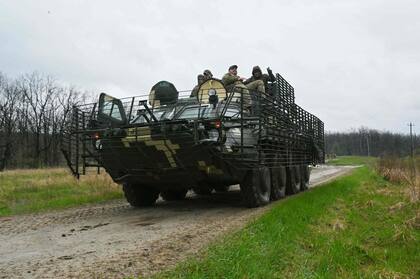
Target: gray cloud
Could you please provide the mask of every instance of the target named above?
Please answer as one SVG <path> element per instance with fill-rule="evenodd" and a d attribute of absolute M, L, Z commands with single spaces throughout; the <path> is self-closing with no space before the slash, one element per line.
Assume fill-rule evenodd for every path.
<path fill-rule="evenodd" d="M 12 76 L 36 70 L 53 75 L 61 80 L 95 92 L 105 91 L 118 96 L 134 95 L 148 90 L 155 82 L 164 79 L 174 82 L 178 89 L 192 89 L 196 80 L 196 75 L 206 68 L 210 69 L 220 78 L 230 64 L 239 64 L 239 75 L 249 76 L 252 66 L 270 67 L 279 72 L 295 87 L 297 103 L 320 117 L 326 124 L 327 130 L 344 130 L 362 125 L 374 128 L 405 132 L 407 122 L 414 121 L 420 126 L 420 96 L 417 92 L 420 87 L 420 35 L 420 4 L 415 1 L 326 1 L 315 3 L 311 1 L 123 1 L 0 1 L 0 70 Z"/>

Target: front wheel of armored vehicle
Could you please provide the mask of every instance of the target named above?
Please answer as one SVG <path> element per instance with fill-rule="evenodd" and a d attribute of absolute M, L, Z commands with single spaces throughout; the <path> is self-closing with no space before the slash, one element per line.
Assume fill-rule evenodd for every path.
<path fill-rule="evenodd" d="M 285 167 L 275 167 L 270 170 L 271 172 L 271 195 L 270 197 L 272 201 L 274 201 L 282 198 L 285 197 L 286 193 L 286 171 Z"/>
<path fill-rule="evenodd" d="M 247 207 L 256 207 L 268 204 L 270 201 L 271 183 L 271 179 L 269 167 L 264 166 L 247 171 L 240 186 L 242 198 L 244 202 Z"/>
<path fill-rule="evenodd" d="M 301 179 L 300 170 L 299 166 L 291 166 L 286 168 L 287 180 L 286 194 L 289 195 L 297 194 L 301 189 Z"/>
<path fill-rule="evenodd" d="M 172 201 L 181 200 L 185 199 L 185 197 L 188 191 L 187 189 L 180 189 L 182 190 L 174 189 L 166 189 L 168 190 L 163 190 L 160 194 L 162 198 L 166 201 Z"/>
<path fill-rule="evenodd" d="M 141 207 L 152 206 L 156 201 L 159 195 L 159 191 L 156 189 L 149 186 L 132 184 L 130 183 L 124 183 L 123 186 L 123 191 L 127 200 L 131 206 L 136 207 Z"/>

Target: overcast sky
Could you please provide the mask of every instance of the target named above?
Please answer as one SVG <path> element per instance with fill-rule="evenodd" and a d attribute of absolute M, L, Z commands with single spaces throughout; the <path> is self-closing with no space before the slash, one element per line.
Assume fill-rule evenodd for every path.
<path fill-rule="evenodd" d="M 28 1 L 0 0 L 0 71 L 12 77 L 37 70 L 79 88 L 99 93 L 103 91 L 116 96 L 131 96 L 149 91 L 152 85 L 161 80 L 173 81 L 178 90 L 192 89 L 196 82 L 196 76 L 208 67 L 220 79 L 230 64 L 237 64 L 239 76 L 250 77 L 252 66 L 270 67 L 281 74 L 294 86 L 297 103 L 323 120 L 328 131 L 344 131 L 362 126 L 397 132 L 408 132 L 407 123 L 411 121 L 416 123 L 415 131 L 420 131 L 420 1 L 376 1 L 372 0 L 332 1 L 293 1 L 289 0 L 257 1 L 180 1 L 157 0 L 151 1 Z"/>

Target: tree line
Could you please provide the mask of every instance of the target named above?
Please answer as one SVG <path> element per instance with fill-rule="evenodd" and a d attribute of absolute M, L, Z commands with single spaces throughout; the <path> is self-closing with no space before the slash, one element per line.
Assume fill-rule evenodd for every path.
<path fill-rule="evenodd" d="M 410 155 L 411 151 L 411 139 L 410 135 L 376 130 L 362 127 L 356 130 L 356 129 L 346 132 L 327 132 L 325 135 L 325 142 L 326 154 L 344 155 L 371 156 L 396 156 L 401 157 Z M 415 152 L 420 153 L 420 138 L 414 135 L 413 136 L 413 144 Z"/>
<path fill-rule="evenodd" d="M 88 96 L 87 92 L 81 92 L 73 86 L 66 86 L 50 76 L 35 72 L 15 78 L 10 78 L 0 72 L 0 170 L 18 168 L 37 168 L 63 165 L 63 159 L 60 150 L 60 135 L 71 112 L 72 106 L 85 101 Z"/>
<path fill-rule="evenodd" d="M 60 149 L 60 136 L 70 115 L 73 106 L 85 102 L 92 97 L 89 93 L 78 91 L 74 86 L 64 85 L 50 76 L 35 72 L 15 78 L 10 78 L 0 72 L 0 171 L 5 169 L 50 167 L 65 165 Z M 326 154 L 347 155 L 360 155 L 381 156 L 385 155 L 406 156 L 410 154 L 411 146 L 411 139 L 409 135 L 380 131 L 363 127 L 349 132 L 326 132 L 325 137 Z M 420 154 L 420 138 L 414 137 L 414 146 Z"/>

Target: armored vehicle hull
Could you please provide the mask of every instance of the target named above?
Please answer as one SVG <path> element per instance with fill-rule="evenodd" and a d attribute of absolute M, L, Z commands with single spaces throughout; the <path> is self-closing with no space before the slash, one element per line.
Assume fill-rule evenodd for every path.
<path fill-rule="evenodd" d="M 178 93 L 172 84 L 159 82 L 149 95 L 122 99 L 117 99 L 102 93 L 97 103 L 74 107 L 72 117 L 63 136 L 62 151 L 73 174 L 77 177 L 86 173 L 87 167 L 104 168 L 115 182 L 122 184 L 127 200 L 134 206 L 151 206 L 160 195 L 167 200 L 183 199 L 188 190 L 192 189 L 199 194 L 211 194 L 211 190 L 226 191 L 230 185 L 239 184 L 245 205 L 251 207 L 260 206 L 289 194 L 293 194 L 306 189 L 309 181 L 309 165 L 324 162 L 323 122 L 294 103 L 293 88 L 278 73 L 276 82 L 271 84 L 268 92 L 251 92 L 241 86 L 227 90 L 220 81 L 213 79 L 206 81 L 200 88 L 197 95 L 188 97 Z M 164 90 L 159 89 L 163 83 Z"/>

